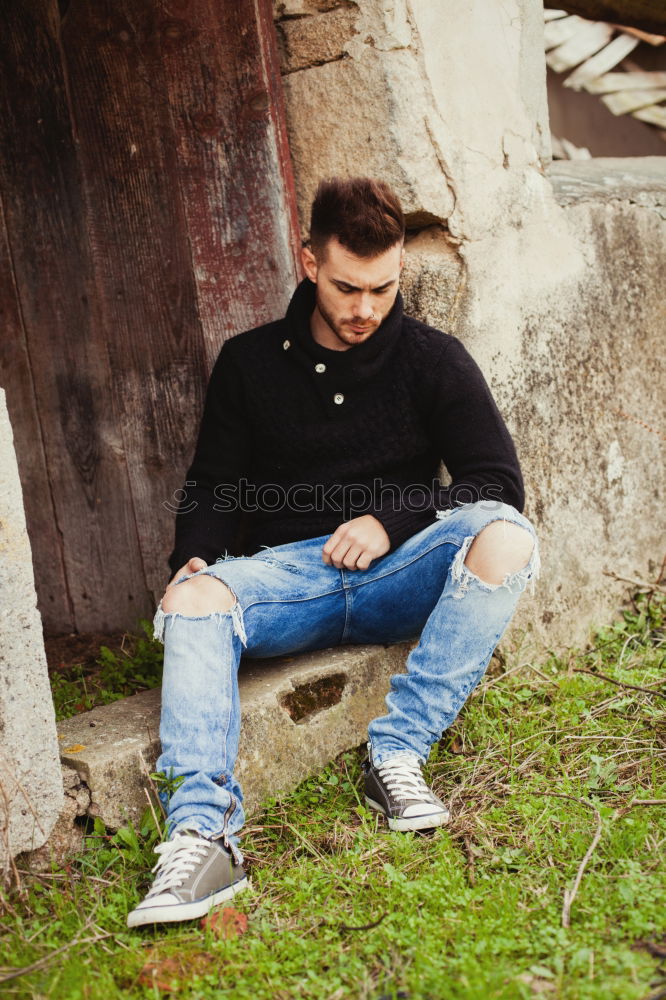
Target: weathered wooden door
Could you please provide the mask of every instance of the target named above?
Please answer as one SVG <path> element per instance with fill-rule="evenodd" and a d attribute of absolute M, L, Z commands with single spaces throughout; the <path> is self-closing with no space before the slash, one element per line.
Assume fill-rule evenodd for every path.
<path fill-rule="evenodd" d="M 297 230 L 270 0 L 9 0 L 0 11 L 0 383 L 7 392 L 24 492 L 40 607 L 48 631 L 124 629 L 149 614 L 166 581 L 174 518 L 166 508 L 191 458 L 207 375 L 224 338 L 282 314 L 297 277 Z"/>

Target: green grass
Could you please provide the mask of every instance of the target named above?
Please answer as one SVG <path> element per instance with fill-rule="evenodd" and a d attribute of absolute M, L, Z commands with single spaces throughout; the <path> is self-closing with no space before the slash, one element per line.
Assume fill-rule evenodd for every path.
<path fill-rule="evenodd" d="M 125 926 L 126 912 L 146 891 L 157 829 L 148 813 L 139 832 L 126 828 L 111 837 L 98 825 L 77 860 L 42 875 L 21 871 L 21 885 L 6 893 L 0 927 L 0 989 L 9 997 L 105 1000 L 170 996 L 264 1000 L 406 997 L 416 1000 L 481 1000 L 543 997 L 576 1000 L 641 1000 L 666 996 L 666 959 L 655 954 L 666 946 L 666 809 L 640 800 L 666 799 L 666 704 L 664 684 L 664 602 L 643 593 L 622 619 L 596 634 L 590 650 L 528 664 L 506 663 L 485 678 L 454 727 L 434 750 L 428 770 L 436 790 L 453 804 L 452 826 L 428 835 L 390 833 L 363 805 L 359 776 L 360 750 L 346 753 L 321 773 L 253 818 L 243 841 L 252 887 L 233 903 L 248 919 L 246 934 L 221 940 L 195 923 L 130 933 Z M 571 905 L 570 927 L 562 927 L 563 901 L 598 830 L 599 836 Z M 2 976 L 34 964 L 35 969 L 1 983 Z"/>
<path fill-rule="evenodd" d="M 139 625 L 143 635 L 125 635 L 122 648 L 117 652 L 102 644 L 94 670 L 87 670 L 80 664 L 74 664 L 65 671 L 50 672 L 50 680 L 57 721 L 100 705 L 104 705 L 138 692 L 160 686 L 163 662 L 163 646 L 153 639 L 152 623 L 147 620 L 140 620 Z"/>

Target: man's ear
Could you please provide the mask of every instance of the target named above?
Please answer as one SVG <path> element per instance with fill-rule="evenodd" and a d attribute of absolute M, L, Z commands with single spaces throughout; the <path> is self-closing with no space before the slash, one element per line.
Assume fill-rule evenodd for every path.
<path fill-rule="evenodd" d="M 314 254 L 309 247 L 303 247 L 301 251 L 303 269 L 308 278 L 315 284 L 317 280 L 318 265 Z"/>

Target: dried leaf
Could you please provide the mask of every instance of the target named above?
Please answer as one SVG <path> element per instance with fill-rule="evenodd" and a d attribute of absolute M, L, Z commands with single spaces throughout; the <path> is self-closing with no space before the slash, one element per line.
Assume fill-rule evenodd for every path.
<path fill-rule="evenodd" d="M 77 744 L 71 745 L 73 746 L 63 748 L 63 753 L 78 753 L 86 749 L 86 745 Z"/>
<path fill-rule="evenodd" d="M 208 929 L 217 939 L 233 939 L 239 937 L 247 931 L 248 925 L 247 915 L 231 907 L 226 907 L 214 912 L 201 920 L 201 926 L 204 930 Z"/>
<path fill-rule="evenodd" d="M 183 984 L 190 982 L 193 976 L 200 976 L 210 972 L 213 967 L 217 967 L 218 958 L 209 952 L 181 952 L 175 957 L 159 958 L 159 949 L 153 949 L 148 956 L 148 960 L 141 970 L 138 977 L 138 984 L 147 986 L 153 990 L 157 990 L 167 993 L 177 993 Z"/>
<path fill-rule="evenodd" d="M 176 992 L 179 988 L 180 969 L 176 958 L 167 958 L 162 960 L 148 963 L 141 969 L 138 978 L 138 984 L 147 986 L 152 989 L 156 988 L 165 992 Z"/>

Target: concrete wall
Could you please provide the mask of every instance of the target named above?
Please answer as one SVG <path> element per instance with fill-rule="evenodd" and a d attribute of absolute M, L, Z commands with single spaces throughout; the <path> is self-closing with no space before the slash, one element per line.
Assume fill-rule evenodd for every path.
<path fill-rule="evenodd" d="M 401 196 L 412 228 L 403 290 L 412 313 L 459 336 L 481 364 L 514 433 L 528 484 L 527 512 L 541 531 L 544 567 L 537 598 L 525 602 L 512 632 L 516 638 L 526 627 L 541 645 L 554 646 L 585 640 L 590 624 L 603 622 L 620 604 L 628 585 L 605 574 L 650 579 L 662 564 L 662 537 L 664 413 L 659 402 L 664 353 L 664 308 L 658 289 L 666 245 L 666 158 L 569 164 L 551 174 L 541 4 L 536 0 L 362 0 L 286 0 L 275 5 L 301 224 L 305 231 L 311 195 L 321 175 L 369 173 L 386 178 Z"/>
<path fill-rule="evenodd" d="M 63 803 L 63 788 L 53 708 L 42 635 L 41 619 L 37 610 L 30 546 L 26 530 L 23 502 L 4 391 L 0 388 L 0 872 L 9 870 L 11 858 L 21 851 L 40 847 L 45 842 L 55 823 Z"/>

